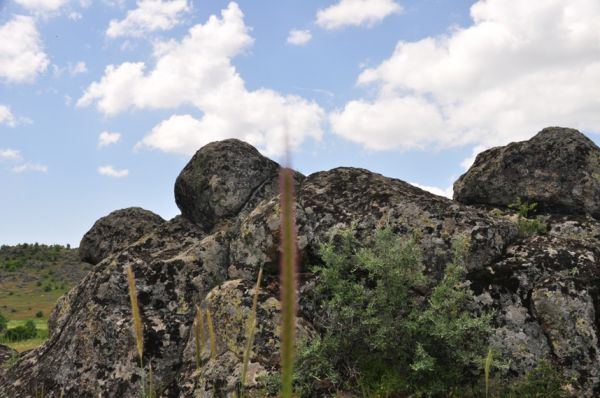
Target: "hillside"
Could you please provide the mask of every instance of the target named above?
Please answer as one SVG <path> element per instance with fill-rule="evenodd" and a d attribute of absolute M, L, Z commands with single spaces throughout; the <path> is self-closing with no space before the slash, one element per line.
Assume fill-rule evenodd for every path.
<path fill-rule="evenodd" d="M 29 244 L 25 243 L 14 246 L 4 245 L 0 247 L 0 312 L 11 321 L 20 321 L 35 318 L 45 320 L 49 316 L 59 297 L 66 293 L 82 279 L 91 269 L 90 265 L 81 261 L 78 257 L 78 250 L 58 245 Z"/>

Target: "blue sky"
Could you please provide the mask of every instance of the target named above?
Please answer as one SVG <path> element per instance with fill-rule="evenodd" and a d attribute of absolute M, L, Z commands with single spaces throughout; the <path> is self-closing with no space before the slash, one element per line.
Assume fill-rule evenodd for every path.
<path fill-rule="evenodd" d="M 578 128 L 595 140 L 600 129 L 600 29 L 600 3 L 596 0 L 544 0 L 529 2 L 515 0 L 337 0 L 271 1 L 119 0 L 0 0 L 0 183 L 4 190 L 0 200 L 0 245 L 22 242 L 69 243 L 75 247 L 95 220 L 115 209 L 139 205 L 168 219 L 178 214 L 173 197 L 173 181 L 194 152 L 207 142 L 230 137 L 245 139 L 276 160 L 281 156 L 284 134 L 290 134 L 294 166 L 306 174 L 343 165 L 361 167 L 427 187 L 435 192 L 451 196 L 451 184 L 469 166 L 474 154 L 486 148 L 528 138 L 547 125 L 560 125 Z"/>

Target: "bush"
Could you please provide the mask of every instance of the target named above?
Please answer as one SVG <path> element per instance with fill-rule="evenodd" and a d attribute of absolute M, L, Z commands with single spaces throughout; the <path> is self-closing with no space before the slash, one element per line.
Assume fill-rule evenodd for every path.
<path fill-rule="evenodd" d="M 511 387 L 509 392 L 504 395 L 505 397 L 534 398 L 560 398 L 566 396 L 561 387 L 564 381 L 563 377 L 560 374 L 548 361 L 541 361 L 537 367 L 528 373 L 525 378 Z"/>
<path fill-rule="evenodd" d="M 32 320 L 28 320 L 23 326 L 18 326 L 14 328 L 8 329 L 4 334 L 4 338 L 9 341 L 13 342 L 26 340 L 34 338 L 37 336 L 37 330 L 35 324 Z"/>
<path fill-rule="evenodd" d="M 324 265 L 313 269 L 320 279 L 315 289 L 322 303 L 322 311 L 317 320 L 323 332 L 321 337 L 301 347 L 299 351 L 296 377 L 299 392 L 304 396 L 314 396 L 316 386 L 330 386 L 331 390 L 338 388 L 357 390 L 368 396 L 388 396 L 394 394 L 442 395 L 455 386 L 470 382 L 481 370 L 481 358 L 485 356 L 490 316 L 474 316 L 467 310 L 473 295 L 465 280 L 464 257 L 469 246 L 465 238 L 455 239 L 455 261 L 448 266 L 440 283 L 432 289 L 430 296 L 426 298 L 427 280 L 423 271 L 420 248 L 414 240 L 401 240 L 388 229 L 377 231 L 372 249 L 360 248 L 350 232 L 344 233 L 331 243 L 323 245 L 321 251 Z"/>
<path fill-rule="evenodd" d="M 41 311 L 36 312 L 35 316 L 37 317 L 35 318 L 43 318 L 44 314 L 43 311 L 39 310 Z"/>
<path fill-rule="evenodd" d="M 8 323 L 8 319 L 1 313 L 0 314 L 0 333 L 7 329 L 6 328 Z"/>
<path fill-rule="evenodd" d="M 543 234 L 547 233 L 547 225 L 541 217 L 530 218 L 530 217 L 535 211 L 537 207 L 537 203 L 529 203 L 524 201 L 519 197 L 516 202 L 508 205 L 508 207 L 516 210 L 518 215 L 517 225 L 519 237 L 524 238 L 538 234 Z"/>

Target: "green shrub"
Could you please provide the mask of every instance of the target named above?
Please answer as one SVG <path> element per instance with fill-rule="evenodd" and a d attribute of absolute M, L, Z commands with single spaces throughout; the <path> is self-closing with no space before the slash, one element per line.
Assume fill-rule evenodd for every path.
<path fill-rule="evenodd" d="M 39 310 L 41 311 L 37 311 L 35 315 L 37 319 L 38 318 L 43 318 L 44 314 L 43 311 Z"/>
<path fill-rule="evenodd" d="M 473 295 L 465 280 L 464 258 L 469 244 L 465 238 L 455 239 L 455 261 L 447 266 L 443 279 L 426 297 L 427 281 L 421 261 L 421 251 L 415 240 L 403 240 L 394 235 L 390 229 L 376 231 L 373 248 L 361 248 L 350 232 L 343 233 L 333 242 L 322 246 L 321 255 L 325 265 L 313 269 L 319 278 L 315 291 L 322 303 L 321 314 L 317 319 L 323 331 L 322 336 L 301 349 L 299 353 L 296 376 L 299 391 L 304 396 L 312 396 L 316 385 L 331 385 L 331 390 L 338 388 L 358 390 L 367 396 L 390 396 L 394 394 L 442 395 L 453 387 L 468 382 L 481 372 L 481 359 L 487 351 L 485 343 L 490 328 L 488 315 L 476 316 L 467 311 Z"/>
<path fill-rule="evenodd" d="M 537 207 L 537 203 L 533 202 L 531 204 L 522 200 L 521 198 L 517 198 L 516 202 L 512 203 L 508 207 L 516 210 L 518 215 L 517 225 L 519 237 L 524 238 L 539 234 L 545 234 L 547 231 L 547 225 L 542 217 L 538 216 L 534 218 L 531 218 L 532 213 L 534 213 Z"/>
<path fill-rule="evenodd" d="M 37 336 L 37 330 L 35 324 L 32 320 L 28 320 L 24 325 L 9 329 L 5 331 L 4 336 L 5 340 L 12 342 L 22 341 L 34 338 Z"/>
<path fill-rule="evenodd" d="M 509 398 L 560 398 L 566 396 L 561 386 L 564 382 L 563 378 L 557 370 L 548 361 L 541 361 L 537 367 L 528 373 L 524 379 L 511 386 L 509 392 L 505 393 L 501 396 Z"/>
<path fill-rule="evenodd" d="M 8 323 L 8 319 L 1 313 L 0 314 L 0 333 L 2 333 L 6 328 Z"/>

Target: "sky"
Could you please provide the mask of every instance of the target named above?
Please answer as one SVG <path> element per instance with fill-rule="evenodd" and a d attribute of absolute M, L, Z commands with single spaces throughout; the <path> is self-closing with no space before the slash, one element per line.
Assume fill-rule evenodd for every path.
<path fill-rule="evenodd" d="M 515 141 L 528 139 L 547 126 L 577 127 L 598 144 L 600 136 L 600 4 L 599 0 L 249 0 L 0 0 L 0 244 L 34 242 L 78 245 L 82 236 L 99 218 L 117 209 L 138 205 L 169 219 L 179 214 L 172 191 L 176 177 L 195 152 L 208 142 L 235 137 L 255 145 L 262 153 L 280 162 L 288 136 L 294 167 L 305 174 L 341 166 L 361 167 L 414 184 L 441 195 L 452 196 L 452 183 L 468 169 L 478 151 Z"/>

